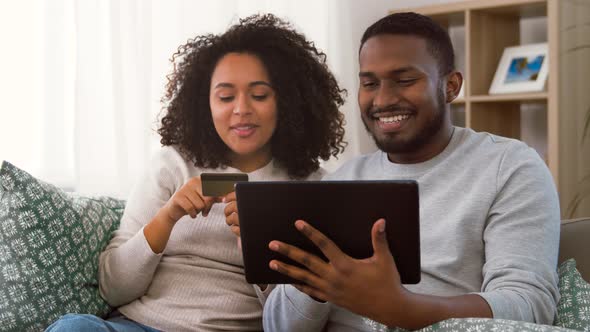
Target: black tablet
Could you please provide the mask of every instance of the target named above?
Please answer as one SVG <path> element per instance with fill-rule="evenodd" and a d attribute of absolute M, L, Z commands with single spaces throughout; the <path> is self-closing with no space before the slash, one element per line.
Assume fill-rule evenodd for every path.
<path fill-rule="evenodd" d="M 419 194 L 417 181 L 408 181 L 388 180 L 384 181 L 294 181 L 262 182 L 240 182 L 236 184 L 237 205 L 239 213 L 241 238 L 246 279 L 248 283 L 265 284 L 298 283 L 298 282 L 269 268 L 269 262 L 274 258 L 290 264 L 299 265 L 286 257 L 270 250 L 267 245 L 273 240 L 278 240 L 298 247 L 322 258 L 327 259 L 314 244 L 295 228 L 294 221 L 301 219 L 306 221 L 335 242 L 343 252 L 354 258 L 366 258 L 373 255 L 371 236 L 371 227 L 380 218 L 385 218 L 388 242 L 404 284 L 414 284 L 420 282 Z"/>

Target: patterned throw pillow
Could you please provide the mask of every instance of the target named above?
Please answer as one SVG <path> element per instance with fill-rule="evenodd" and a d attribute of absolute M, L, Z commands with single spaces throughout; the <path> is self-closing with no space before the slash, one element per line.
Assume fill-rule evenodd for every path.
<path fill-rule="evenodd" d="M 3 162 L 0 171 L 0 331 L 41 331 L 64 313 L 89 313 L 104 317 L 111 309 L 99 294 L 97 277 L 98 257 L 118 227 L 125 203 L 112 198 L 88 198 L 65 192 L 58 188 L 38 180 L 7 162 Z"/>
<path fill-rule="evenodd" d="M 582 277 L 576 268 L 576 260 L 570 259 L 561 264 L 558 270 L 559 278 L 559 288 L 561 296 L 557 309 L 557 318 L 554 325 L 582 331 L 590 331 L 590 285 Z"/>
<path fill-rule="evenodd" d="M 429 327 L 419 330 L 419 332 L 435 332 L 476 331 L 502 331 L 525 332 L 564 332 L 568 331 L 572 332 L 572 330 L 560 327 L 519 321 L 501 319 L 479 318 L 466 318 L 462 319 L 449 319 L 435 324 Z"/>
<path fill-rule="evenodd" d="M 463 331 L 484 332 L 491 331 L 514 332 L 574 332 L 566 328 L 526 322 L 501 319 L 479 318 L 454 318 L 442 321 L 416 331 L 417 332 L 450 332 Z M 404 332 L 407 330 L 399 329 L 388 329 L 382 325 L 374 322 L 367 325 L 371 328 L 366 331 L 385 332 Z"/>

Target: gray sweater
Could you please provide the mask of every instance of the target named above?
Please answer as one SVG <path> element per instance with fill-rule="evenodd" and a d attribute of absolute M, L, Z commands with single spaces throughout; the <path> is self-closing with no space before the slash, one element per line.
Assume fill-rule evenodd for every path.
<path fill-rule="evenodd" d="M 205 171 L 214 172 L 239 172 L 232 168 L 210 170 L 200 169 L 188 162 L 173 147 L 164 147 L 158 153 L 150 166 L 150 170 L 137 184 L 127 203 L 120 227 L 100 258 L 99 275 L 101 295 L 113 306 L 120 306 L 119 311 L 132 320 L 164 331 L 213 331 L 226 330 L 243 331 L 262 330 L 262 306 L 272 286 L 262 292 L 258 287 L 245 283 L 242 256 L 237 246 L 236 238 L 225 223 L 224 204 L 215 204 L 206 219 L 199 215 L 196 219 L 186 216 L 178 220 L 163 254 L 155 254 L 151 249 L 143 233 L 143 228 L 176 191 L 189 179 Z M 285 169 L 276 167 L 272 162 L 262 168 L 248 174 L 251 181 L 288 180 Z M 323 173 L 317 172 L 309 179 L 319 179 Z"/>
<path fill-rule="evenodd" d="M 452 139 L 443 152 L 430 160 L 417 164 L 396 164 L 389 161 L 386 154 L 381 151 L 352 160 L 324 179 L 356 180 L 381 179 L 415 179 L 419 182 L 420 202 L 421 261 L 422 265 L 421 283 L 405 286 L 413 292 L 442 296 L 450 296 L 471 293 L 479 294 L 489 303 L 495 318 L 499 318 L 549 324 L 553 321 L 559 296 L 556 270 L 560 223 L 560 214 L 557 193 L 551 176 L 546 166 L 534 150 L 522 142 L 462 128 L 455 128 Z M 327 331 L 352 331 L 385 330 L 383 326 L 329 303 L 319 303 L 289 285 L 279 285 L 269 296 L 264 309 L 264 328 L 269 331 L 321 331 L 325 326 Z"/>

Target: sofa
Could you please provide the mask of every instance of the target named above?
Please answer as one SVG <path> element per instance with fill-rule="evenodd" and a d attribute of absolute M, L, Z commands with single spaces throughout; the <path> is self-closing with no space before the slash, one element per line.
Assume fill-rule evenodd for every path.
<path fill-rule="evenodd" d="M 558 314 L 552 326 L 496 319 L 469 318 L 465 319 L 451 319 L 440 322 L 420 330 L 420 332 L 461 331 L 516 331 L 520 332 L 547 331 L 590 331 L 590 280 L 590 217 L 562 221 L 560 233 L 560 244 L 558 260 L 559 285 L 561 297 L 558 307 Z"/>
<path fill-rule="evenodd" d="M 77 312 L 104 316 L 113 310 L 99 295 L 97 276 L 99 254 L 105 247 L 119 224 L 126 202 L 108 197 L 86 197 L 73 193 L 69 193 L 37 179 L 7 162 L 3 162 L 0 168 L 0 331 L 41 331 L 53 321 L 65 313 Z M 422 329 L 423 332 L 468 330 L 475 331 L 564 331 L 571 329 L 590 331 L 590 260 L 588 239 L 590 238 L 590 218 L 563 221 L 561 229 L 561 240 L 559 258 L 560 292 L 562 296 L 554 326 L 494 319 L 450 319 Z M 387 331 L 385 327 L 373 322 L 368 322 L 367 329 L 375 331 Z"/>
<path fill-rule="evenodd" d="M 577 269 L 585 280 L 590 282 L 590 217 L 586 218 L 583 218 L 567 220 L 562 221 L 560 239 L 559 258 L 558 260 L 560 265 L 567 260 L 572 258 L 576 260 Z"/>

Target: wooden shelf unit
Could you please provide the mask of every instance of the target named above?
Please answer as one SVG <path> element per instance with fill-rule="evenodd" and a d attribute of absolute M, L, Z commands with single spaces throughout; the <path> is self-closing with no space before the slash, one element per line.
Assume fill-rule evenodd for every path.
<path fill-rule="evenodd" d="M 449 30 L 461 31 L 458 44 L 456 34 L 451 34 L 459 62 L 455 65 L 464 75 L 464 96 L 451 104 L 451 117 L 456 125 L 523 140 L 528 143 L 523 136 L 523 128 L 529 123 L 521 121 L 524 110 L 531 106 L 544 109 L 533 115 L 543 122 L 541 135 L 543 142 L 541 151 L 537 150 L 547 163 L 559 191 L 563 217 L 590 216 L 590 197 L 581 212 L 573 215 L 567 215 L 568 206 L 581 192 L 590 191 L 587 187 L 583 188 L 577 183 L 590 173 L 590 137 L 586 146 L 582 135 L 586 110 L 590 113 L 590 0 L 468 0 L 460 2 L 394 10 L 390 12 L 414 11 L 431 17 Z M 545 39 L 549 48 L 549 73 L 545 91 L 539 92 L 489 95 L 488 92 L 504 48 L 521 44 L 521 21 L 529 18 L 541 18 L 546 21 Z M 464 46 L 464 50 L 457 49 L 457 44 Z"/>
<path fill-rule="evenodd" d="M 508 94 L 486 95 L 474 95 L 469 97 L 470 102 L 492 102 L 515 101 L 542 101 L 546 102 L 548 96 L 547 92 L 541 92 L 537 93 L 522 93 Z"/>

